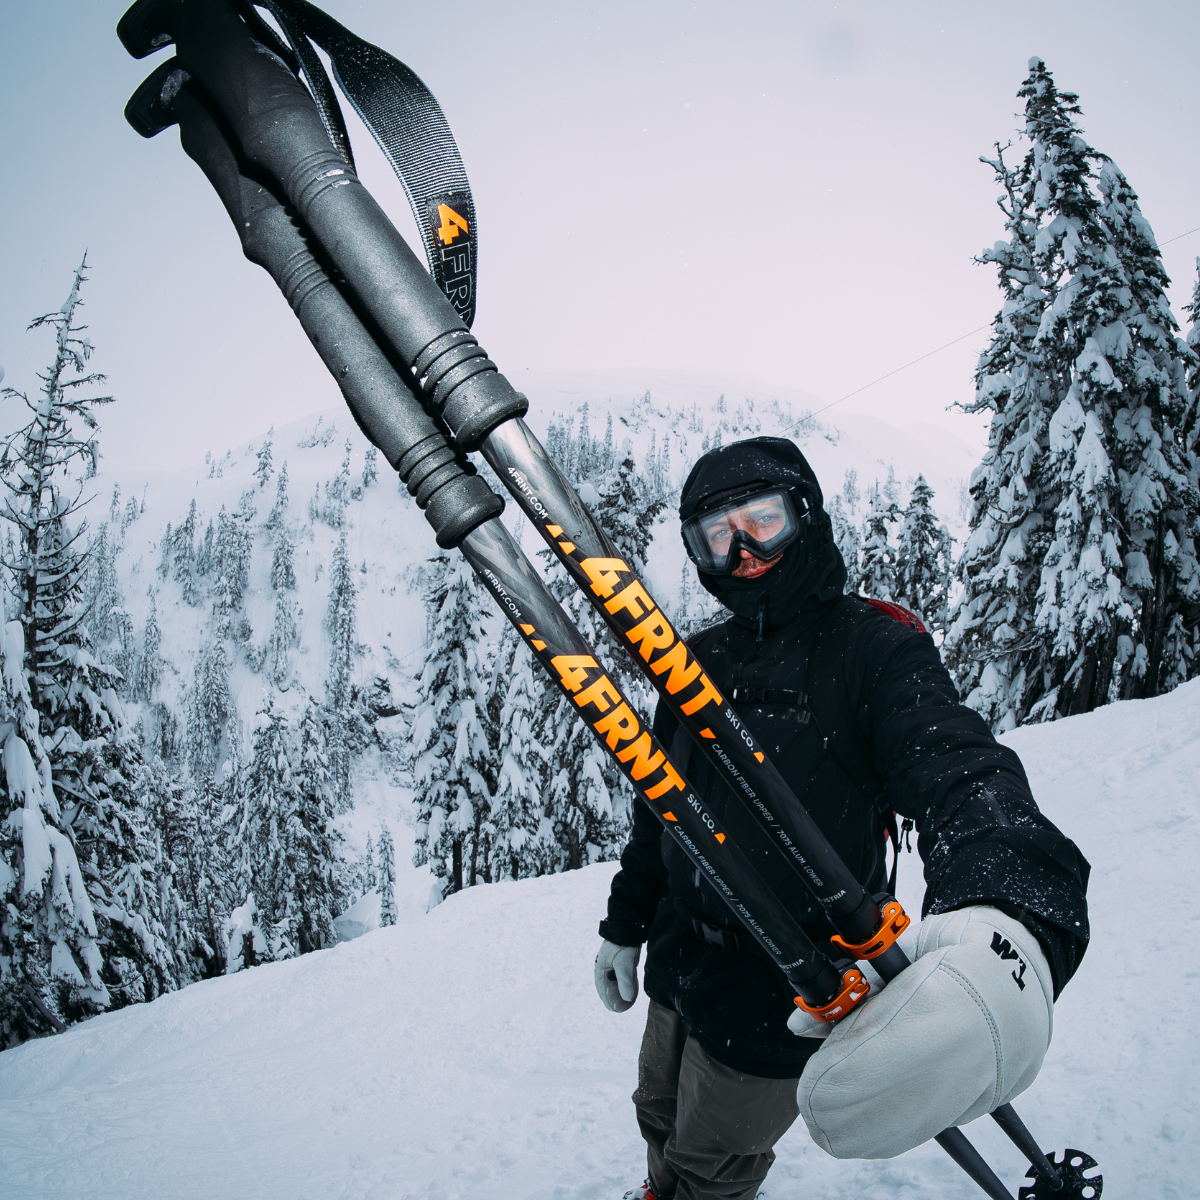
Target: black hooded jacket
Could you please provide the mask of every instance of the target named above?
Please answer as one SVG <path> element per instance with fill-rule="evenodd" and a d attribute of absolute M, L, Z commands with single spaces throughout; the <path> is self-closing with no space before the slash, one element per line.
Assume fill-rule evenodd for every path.
<path fill-rule="evenodd" d="M 1089 866 L 1076 847 L 1039 812 L 1017 754 L 997 743 L 979 715 L 961 704 L 932 639 L 876 611 L 854 626 L 844 657 L 848 695 L 887 787 L 887 805 L 915 821 L 927 887 L 923 912 L 936 914 L 975 903 L 993 904 L 1026 924 L 1037 937 L 1051 966 L 1056 995 L 1074 971 L 1088 943 L 1086 888 Z M 694 922 L 730 928 L 729 912 L 640 803 L 599 933 L 619 945 L 647 944 L 644 984 L 649 998 L 680 1013 L 706 1052 L 732 1068 L 775 1079 L 795 1077 L 821 1042 L 793 1037 L 785 1025 L 794 1001 L 781 973 L 747 937 L 734 949 L 702 940 Z M 800 451 L 786 439 L 759 438 L 715 450 L 700 459 L 682 489 L 681 520 L 714 495 L 756 481 L 793 487 L 807 500 L 812 516 L 806 533 L 769 572 L 752 581 L 700 574 L 701 581 L 734 615 L 691 640 L 693 650 L 718 688 L 728 695 L 735 686 L 804 692 L 808 658 L 818 629 L 841 599 L 847 578 L 816 479 Z M 854 874 L 874 893 L 886 887 L 886 848 L 880 812 L 827 751 L 808 711 L 800 705 L 738 705 L 739 714 Z M 653 729 L 704 801 L 763 863 L 760 870 L 818 943 L 835 932 L 790 869 L 766 860 L 765 835 L 710 768 L 664 704 L 659 703 Z"/>

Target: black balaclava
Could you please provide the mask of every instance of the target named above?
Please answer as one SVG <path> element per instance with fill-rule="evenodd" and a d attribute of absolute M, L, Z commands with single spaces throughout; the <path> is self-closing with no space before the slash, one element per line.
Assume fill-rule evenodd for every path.
<path fill-rule="evenodd" d="M 701 585 L 734 614 L 734 622 L 757 629 L 761 618 L 763 630 L 777 629 L 793 620 L 800 612 L 818 609 L 843 593 L 847 578 L 844 563 L 833 538 L 831 521 L 824 509 L 821 488 L 808 462 L 792 440 L 774 437 L 757 437 L 709 451 L 697 461 L 682 488 L 679 513 L 681 522 L 692 516 L 704 502 L 725 492 L 740 490 L 753 483 L 794 487 L 809 504 L 812 519 L 802 536 L 785 550 L 781 560 L 755 580 L 697 572 Z"/>

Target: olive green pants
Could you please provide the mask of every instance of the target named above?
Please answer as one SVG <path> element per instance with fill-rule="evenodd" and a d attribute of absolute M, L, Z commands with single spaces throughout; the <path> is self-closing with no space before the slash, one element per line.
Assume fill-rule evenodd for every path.
<path fill-rule="evenodd" d="M 771 1079 L 744 1074 L 713 1060 L 690 1035 L 690 1027 L 673 1011 L 651 1001 L 639 1059 L 638 1087 L 633 1095 L 639 1126 L 648 1147 L 648 1175 L 654 1195 L 661 1200 L 752 1200 L 774 1161 L 773 1146 L 797 1118 L 797 1079 Z"/>

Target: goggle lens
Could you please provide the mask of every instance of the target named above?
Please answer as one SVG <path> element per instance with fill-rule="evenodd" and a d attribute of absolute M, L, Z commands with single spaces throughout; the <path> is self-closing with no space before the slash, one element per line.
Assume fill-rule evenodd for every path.
<path fill-rule="evenodd" d="M 764 561 L 774 557 L 796 540 L 802 528 L 802 521 L 789 490 L 780 489 L 758 493 L 690 518 L 683 526 L 683 534 L 691 556 L 701 570 L 715 574 L 724 574 L 737 565 L 742 547 Z"/>

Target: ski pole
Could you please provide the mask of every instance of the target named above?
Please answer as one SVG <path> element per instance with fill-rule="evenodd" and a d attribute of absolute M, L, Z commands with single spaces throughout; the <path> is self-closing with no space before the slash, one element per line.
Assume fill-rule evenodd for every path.
<path fill-rule="evenodd" d="M 634 709 L 498 519 L 503 503 L 446 439 L 411 388 L 396 371 L 316 257 L 287 210 L 266 187 L 244 176 L 217 120 L 173 61 L 164 63 L 136 93 L 130 107 L 141 133 L 154 133 L 177 120 L 184 149 L 202 169 L 223 202 L 240 237 L 246 257 L 265 268 L 282 291 L 341 390 L 359 427 L 396 468 L 433 528 L 440 547 L 459 548 L 512 624 L 522 631 L 539 662 L 592 728 L 593 735 L 731 910 L 804 999 L 807 1011 L 833 1016 L 869 985 L 849 962 L 839 968 L 818 950 L 719 822 L 709 812 L 635 714 Z M 618 739 L 632 744 L 618 750 Z"/>
<path fill-rule="evenodd" d="M 488 457 L 504 462 L 500 451 L 492 447 L 493 455 L 488 454 L 489 426 L 494 428 L 519 416 L 525 410 L 523 398 L 515 394 L 455 317 L 452 322 L 436 319 L 445 316 L 437 311 L 439 305 L 448 309 L 444 296 L 436 289 L 394 230 L 394 237 L 372 247 L 372 253 L 358 253 L 346 246 L 360 240 L 354 235 L 382 223 L 384 228 L 392 229 L 363 188 L 359 185 L 359 199 L 368 201 L 341 212 L 358 217 L 338 223 L 338 203 L 327 203 L 335 189 L 351 188 L 358 183 L 342 164 L 345 162 L 332 148 L 322 134 L 310 155 L 302 156 L 294 171 L 281 170 L 295 127 L 282 130 L 282 139 L 273 135 L 281 131 L 282 120 L 295 115 L 296 90 L 307 99 L 307 94 L 285 71 L 277 71 L 273 92 L 269 86 L 254 97 L 261 102 L 246 123 L 250 127 L 238 131 L 243 150 L 278 176 L 288 194 L 352 285 L 356 282 L 359 299 L 365 302 L 386 340 L 419 379 L 453 433 L 457 442 L 465 450 L 478 443 Z M 838 940 L 859 956 L 872 957 L 885 978 L 893 977 L 908 962 L 893 942 L 906 921 L 898 904 L 881 913 L 872 898 L 866 895 L 821 836 L 811 820 L 784 786 L 774 800 L 776 807 L 781 797 L 813 827 L 807 833 L 810 839 L 800 842 L 786 841 L 795 863 L 812 891 L 833 918 L 837 928 L 859 941 Z M 632 572 L 612 552 L 601 533 L 574 496 L 576 515 L 582 514 L 588 520 L 582 524 L 610 554 L 592 555 L 592 567 L 601 574 L 597 579 L 585 566 L 589 558 L 576 554 L 578 569 L 572 572 L 578 582 L 582 571 L 597 597 L 605 586 L 610 597 L 616 589 L 617 600 L 625 596 L 626 606 L 638 616 L 660 617 L 660 623 L 643 632 L 641 640 L 646 643 L 652 636 L 673 638 L 666 644 L 666 652 L 650 664 L 649 677 L 654 667 L 678 652 L 683 661 L 678 675 L 673 664 L 663 665 L 660 674 L 670 667 L 672 674 L 660 682 L 651 678 L 670 704 L 671 681 L 684 678 L 693 665 L 699 677 L 698 691 L 674 705 L 686 716 L 709 703 L 720 711 L 760 765 L 767 761 L 696 664 L 688 661 L 688 648 L 676 637 Z M 230 73 L 217 69 L 214 75 L 213 64 L 226 67 L 237 60 L 236 52 L 223 63 L 221 50 L 229 51 L 236 37 L 228 36 L 239 30 L 252 49 L 254 45 L 234 11 L 221 4 L 205 10 L 225 19 L 225 30 L 214 30 L 212 21 L 206 29 L 203 21 L 191 23 L 192 42 L 196 62 L 211 69 L 203 79 L 208 87 Z M 122 22 L 128 34 L 130 17 L 145 18 L 152 8 L 169 10 L 177 25 L 143 41 L 135 51 L 142 53 L 170 39 L 187 46 L 190 16 L 195 16 L 195 6 L 182 0 L 140 0 Z M 765 824 L 778 826 L 778 833 L 786 840 L 786 832 L 756 795 L 744 774 L 738 774 L 737 759 L 745 757 L 736 738 L 730 740 L 718 759 L 736 778 Z M 246 77 L 255 73 L 251 70 L 236 79 L 236 84 L 220 106 L 236 127 L 250 105 L 238 103 L 255 96 L 254 82 Z M 578 548 L 569 537 L 563 537 L 564 526 L 544 519 L 538 526 L 556 553 L 571 568 L 570 556 Z M 374 286 L 372 268 L 377 268 L 382 260 L 385 275 L 389 257 L 416 269 L 392 282 L 395 286 L 389 295 L 386 287 Z M 524 497 L 527 512 L 540 501 L 537 493 L 517 481 L 517 469 L 510 462 L 507 476 L 501 476 L 519 501 Z M 398 341 L 396 336 L 397 315 L 412 318 L 412 310 L 432 308 L 432 319 L 399 321 L 407 337 Z M 809 859 L 824 859 L 824 871 L 833 884 L 848 883 L 831 892 Z M 697 739 L 706 737 L 720 747 L 710 727 L 698 731 L 693 723 L 682 722 Z M 527 445 L 533 445 L 552 466 L 523 424 L 519 424 Z M 425 339 L 423 351 L 414 354 L 413 328 L 416 327 L 416 340 Z M 621 583 L 621 568 L 632 577 L 618 591 L 614 582 Z M 611 615 L 615 612 L 611 601 L 601 611 Z M 262 137 L 264 120 L 273 127 Z M 368 288 L 361 286 L 365 277 L 373 285 Z M 545 508 L 537 515 L 556 515 Z M 628 601 L 643 605 L 640 613 Z M 663 645 L 650 645 L 649 649 L 663 649 Z M 573 498 L 569 485 L 559 479 Z M 346 240 L 339 240 L 339 226 Z M 597 565 L 598 556 L 608 563 Z M 629 641 L 637 641 L 624 630 Z M 642 650 L 647 662 L 650 652 Z M 420 281 L 425 281 L 423 297 Z M 608 622 L 620 630 L 618 622 Z M 129 46 L 131 38 L 123 36 Z"/>
<path fill-rule="evenodd" d="M 117 27 L 128 48 L 137 54 L 174 40 L 179 66 L 196 79 L 221 113 L 250 166 L 274 179 L 373 323 L 383 345 L 411 371 L 427 404 L 446 424 L 458 449 L 481 451 L 557 557 L 728 784 L 788 854 L 798 875 L 858 957 L 868 957 L 886 979 L 908 965 L 894 940 L 908 923 L 898 903 L 885 915 L 845 865 L 711 681 L 640 580 L 629 568 L 522 420 L 528 403 L 497 370 L 398 232 L 331 143 L 309 93 L 276 57 L 262 53 L 230 0 L 137 0 Z"/>

